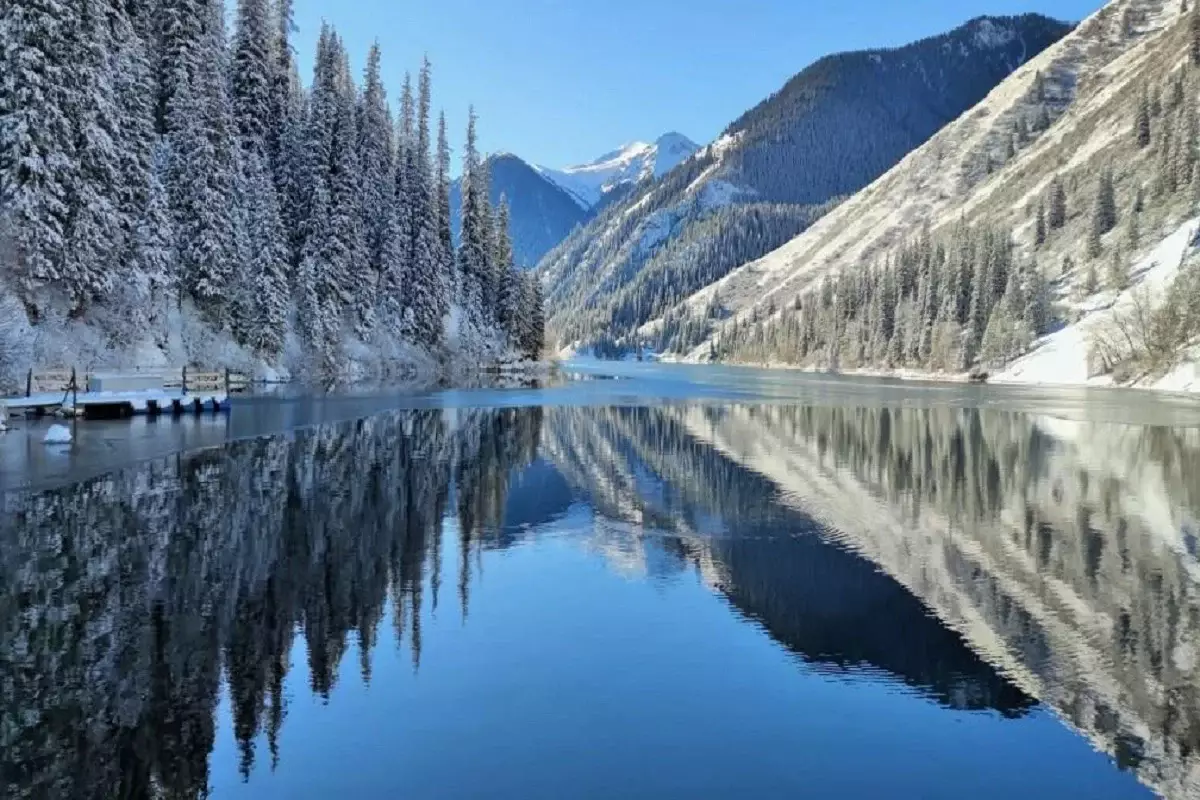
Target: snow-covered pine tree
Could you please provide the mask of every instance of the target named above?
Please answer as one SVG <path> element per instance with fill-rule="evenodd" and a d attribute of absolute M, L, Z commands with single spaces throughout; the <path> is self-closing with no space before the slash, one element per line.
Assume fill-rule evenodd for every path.
<path fill-rule="evenodd" d="M 1109 288 L 1115 291 L 1122 291 L 1129 287 L 1130 278 L 1128 265 L 1119 245 L 1114 244 L 1108 267 L 1107 281 Z"/>
<path fill-rule="evenodd" d="M 543 294 L 540 279 L 534 272 L 517 273 L 519 284 L 519 315 L 518 326 L 519 336 L 517 345 L 528 359 L 540 358 L 544 345 L 544 329 L 545 323 Z"/>
<path fill-rule="evenodd" d="M 117 201 L 124 230 L 122 250 L 119 256 L 129 266 L 129 277 L 122 291 L 129 298 L 129 286 L 136 288 L 131 297 L 140 308 L 130 310 L 137 320 L 155 320 L 161 316 L 165 299 L 163 288 L 174 281 L 174 266 L 170 243 L 171 228 L 164 183 L 166 160 L 154 127 L 154 107 L 155 87 L 146 44 L 138 32 L 138 22 L 133 12 L 134 4 L 111 7 L 108 22 L 113 42 L 109 54 L 114 63 L 115 89 L 120 115 L 121 146 L 119 151 L 121 176 Z"/>
<path fill-rule="evenodd" d="M 1088 240 L 1088 254 L 1090 258 L 1096 258 L 1102 250 L 1101 237 L 1109 232 L 1116 226 L 1117 218 L 1114 181 L 1111 169 L 1105 169 L 1098 178 L 1096 198 L 1094 203 Z"/>
<path fill-rule="evenodd" d="M 1081 288 L 1084 297 L 1090 296 L 1096 292 L 1099 286 L 1099 280 L 1097 272 L 1095 258 L 1088 262 L 1084 272 Z"/>
<path fill-rule="evenodd" d="M 290 123 L 289 119 L 297 109 L 298 81 L 295 76 L 296 68 L 291 45 L 291 34 L 294 23 L 294 0 L 273 0 L 271 38 L 268 53 L 270 61 L 270 86 L 268 96 L 270 107 L 266 136 L 267 150 L 275 176 L 277 190 L 282 194 L 278 173 L 281 167 L 281 152 L 285 135 Z"/>
<path fill-rule="evenodd" d="M 1198 128 L 1195 93 L 1188 93 L 1182 102 L 1178 114 L 1178 122 L 1175 137 L 1176 146 L 1173 155 L 1173 167 L 1176 185 L 1181 188 L 1188 186 L 1192 180 L 1197 158 L 1197 152 L 1200 147 L 1200 128 Z"/>
<path fill-rule="evenodd" d="M 237 0 L 236 25 L 231 62 L 232 71 L 231 86 L 235 119 L 244 151 L 269 153 L 269 142 L 277 136 L 273 118 L 277 107 L 271 93 L 276 89 L 274 75 L 277 64 L 272 57 L 272 41 L 275 31 L 271 21 L 268 0 Z"/>
<path fill-rule="evenodd" d="M 1051 320 L 1051 292 L 1050 287 L 1038 265 L 1033 264 L 1028 272 L 1028 278 L 1025 290 L 1026 302 L 1023 311 L 1025 321 L 1035 336 L 1045 333 L 1049 328 Z"/>
<path fill-rule="evenodd" d="M 1094 210 L 1085 245 L 1087 257 L 1091 260 L 1098 258 L 1103 253 L 1102 230 L 1102 224 L 1099 220 L 1098 214 Z"/>
<path fill-rule="evenodd" d="M 1051 181 L 1047 217 L 1048 226 L 1052 230 L 1062 229 L 1066 222 L 1066 193 L 1062 178 L 1056 175 Z"/>
<path fill-rule="evenodd" d="M 68 31 L 80 24 L 75 6 L 54 0 L 5 4 L 0 10 L 0 205 L 7 206 L 18 281 L 24 300 L 37 321 L 39 288 L 63 280 L 62 262 L 69 201 L 75 178 L 75 144 L 67 97 L 71 83 L 72 57 Z"/>
<path fill-rule="evenodd" d="M 361 174 L 362 196 L 361 214 L 367 270 L 362 280 L 363 290 L 369 292 L 372 302 L 377 301 L 385 269 L 384 258 L 389 248 L 388 238 L 392 230 L 392 207 L 395 195 L 395 176 L 393 158 L 393 125 L 381 76 L 381 52 L 377 42 L 371 46 L 364 75 L 364 85 L 358 113 L 358 145 Z M 383 309 L 377 309 L 376 317 Z"/>
<path fill-rule="evenodd" d="M 1035 225 L 1035 246 L 1040 247 L 1045 244 L 1047 237 L 1046 211 L 1044 202 L 1039 200 L 1036 212 Z"/>
<path fill-rule="evenodd" d="M 120 101 L 117 95 L 116 54 L 120 51 L 113 37 L 114 23 L 126 29 L 126 36 L 133 36 L 128 18 L 100 0 L 76 0 L 79 27 L 68 31 L 72 41 L 68 92 L 63 98 L 75 132 L 75 178 L 68 202 L 63 265 L 64 285 L 78 312 L 91 301 L 105 299 L 111 291 L 121 257 L 127 254 L 125 237 L 131 233 L 132 220 L 122 212 L 123 156 L 125 145 Z M 142 163 L 139 175 L 131 176 L 144 192 L 147 176 Z"/>
<path fill-rule="evenodd" d="M 409 313 L 412 301 L 410 294 L 412 263 L 412 249 L 414 225 L 412 185 L 414 168 L 413 155 L 415 148 L 415 109 L 411 75 L 406 72 L 402 88 L 395 151 L 395 175 L 394 180 L 395 202 L 391 222 L 392 235 L 397 239 L 389 251 L 389 263 L 386 269 L 391 273 L 390 290 L 398 293 L 388 303 L 400 312 L 387 323 L 394 332 L 410 337 L 413 316 Z"/>
<path fill-rule="evenodd" d="M 180 0 L 167 0 L 179 7 L 181 18 L 187 14 L 198 15 L 199 39 L 181 50 L 184 59 L 172 69 L 171 91 L 167 96 L 166 124 L 171 143 L 172 167 L 168 190 L 172 205 L 181 287 L 218 327 L 226 322 L 228 291 L 237 270 L 234 240 L 236 159 L 233 124 L 227 90 L 223 8 L 222 0 L 205 0 L 187 5 Z M 189 21 L 180 27 L 190 31 L 194 26 Z"/>
<path fill-rule="evenodd" d="M 521 296 L 520 276 L 514 261 L 512 244 L 509 231 L 510 223 L 510 212 L 507 197 L 502 194 L 499 200 L 495 223 L 495 267 L 498 277 L 496 305 L 496 314 L 498 326 L 510 345 L 520 341 L 519 325 Z"/>
<path fill-rule="evenodd" d="M 254 152 L 245 156 L 246 205 L 244 209 L 250 250 L 246 285 L 250 290 L 246 309 L 250 317 L 244 325 L 247 345 L 266 358 L 275 358 L 282 353 L 287 328 L 289 303 L 288 260 L 289 254 L 281 224 L 277 198 L 266 154 Z"/>
<path fill-rule="evenodd" d="M 285 236 L 289 246 L 290 260 L 293 266 L 299 262 L 299 254 L 304 242 L 310 179 L 310 157 L 306 150 L 309 131 L 307 101 L 297 77 L 292 86 L 288 104 L 282 111 L 280 138 L 277 151 L 273 158 L 273 172 L 280 208 L 280 215 L 285 227 Z"/>
<path fill-rule="evenodd" d="M 402 329 L 405 311 L 407 306 L 407 290 L 406 281 L 408 254 L 407 240 L 405 236 L 405 227 L 401 219 L 402 211 L 400 202 L 392 202 L 387 209 L 390 229 L 384 243 L 384 249 L 381 255 L 381 269 L 377 315 L 379 324 L 394 335 L 403 333 Z"/>
<path fill-rule="evenodd" d="M 232 103 L 241 151 L 239 180 L 241 205 L 236 230 L 241 270 L 231 290 L 237 307 L 234 329 L 238 339 L 268 359 L 281 354 L 287 321 L 289 264 L 292 252 L 284 229 L 271 159 L 271 148 L 281 140 L 275 115 L 279 108 L 271 95 L 276 87 L 275 70 L 279 67 L 272 50 L 279 31 L 272 21 L 268 0 L 239 0 L 231 66 Z"/>
<path fill-rule="evenodd" d="M 468 127 L 463 156 L 460 243 L 458 251 L 458 270 L 462 285 L 460 302 L 468 319 L 477 323 L 483 319 L 483 289 L 488 262 L 489 243 L 485 223 L 487 209 L 486 196 L 480 196 L 479 178 L 481 167 L 477 146 L 476 130 L 477 120 L 473 106 L 469 111 Z"/>
<path fill-rule="evenodd" d="M 447 136 L 445 116 L 444 112 L 439 114 L 439 121 L 436 162 L 437 220 L 439 251 L 443 284 L 443 294 L 447 307 L 458 300 L 458 283 L 456 279 L 455 256 L 452 235 L 450 198 L 451 182 L 450 178 L 451 156 Z"/>
<path fill-rule="evenodd" d="M 428 347 L 436 347 L 440 342 L 446 309 L 439 253 L 437 190 L 434 181 L 430 147 L 431 66 L 427 59 L 423 62 L 418 81 L 415 138 L 410 152 L 411 182 L 408 188 L 412 218 L 412 244 L 410 254 L 412 334 L 417 342 Z"/>
<path fill-rule="evenodd" d="M 1139 148 L 1143 149 L 1149 146 L 1151 142 L 1151 123 L 1149 99 L 1144 86 L 1139 95 L 1135 115 L 1134 130 L 1136 143 Z"/>
<path fill-rule="evenodd" d="M 1198 3 L 1191 13 L 1189 24 L 1189 53 L 1192 66 L 1200 66 L 1200 3 Z"/>
<path fill-rule="evenodd" d="M 532 294 L 529 312 L 531 319 L 531 337 L 526 351 L 529 358 L 534 359 L 540 359 L 545 345 L 545 307 L 543 289 L 540 278 L 535 275 L 531 275 Z"/>
<path fill-rule="evenodd" d="M 145 204 L 135 226 L 130 265 L 144 282 L 146 306 L 138 311 L 154 329 L 160 344 L 166 345 L 165 319 L 169 309 L 178 305 L 179 299 L 171 215 L 166 187 L 170 157 L 166 141 L 161 141 L 153 157 Z"/>
<path fill-rule="evenodd" d="M 301 150 L 305 157 L 302 180 L 304 208 L 298 209 L 302 220 L 297 273 L 294 290 L 297 313 L 297 328 L 308 347 L 326 362 L 332 362 L 333 342 L 341 323 L 341 282 L 337 275 L 345 264 L 331 218 L 332 194 L 330 186 L 332 165 L 334 161 L 334 132 L 338 110 L 338 73 L 340 62 L 333 31 L 323 24 L 318 41 L 308 111 Z"/>
<path fill-rule="evenodd" d="M 327 302 L 336 297 L 336 309 L 331 306 L 331 312 L 343 317 L 362 335 L 373 329 L 375 300 L 368 276 L 362 224 L 362 193 L 357 130 L 357 89 L 350 70 L 348 55 L 340 38 L 334 35 L 337 72 L 330 183 L 330 211 L 333 235 L 337 246 L 337 256 L 330 266 L 329 285 L 334 292 L 326 295 Z"/>
<path fill-rule="evenodd" d="M 975 262 L 975 268 L 970 282 L 971 290 L 970 308 L 968 314 L 967 340 L 964 349 L 964 353 L 969 362 L 973 362 L 978 354 L 984 333 L 991 314 L 990 302 L 992 279 L 989 273 L 990 261 L 990 254 L 983 252 Z"/>
<path fill-rule="evenodd" d="M 271 105 L 270 122 L 267 132 L 267 145 L 282 220 L 293 266 L 298 263 L 300 249 L 303 245 L 308 169 L 308 155 L 304 149 L 307 136 L 306 99 L 293 54 L 291 43 L 293 24 L 293 0 L 275 0 L 272 19 L 274 32 L 270 54 L 272 59 L 270 101 Z"/>
<path fill-rule="evenodd" d="M 1140 228 L 1139 219 L 1140 215 L 1137 210 L 1135 205 L 1133 213 L 1129 214 L 1126 225 L 1125 238 L 1125 244 L 1131 256 L 1135 254 L 1140 246 Z"/>
<path fill-rule="evenodd" d="M 498 272 L 496 262 L 496 240 L 495 217 L 491 199 L 491 177 L 489 160 L 484 156 L 479 163 L 479 167 L 471 177 L 476 184 L 475 191 L 480 204 L 481 239 L 484 243 L 483 252 L 484 258 L 480 273 L 480 282 L 484 325 L 490 326 L 496 325 L 496 298 L 498 279 Z"/>

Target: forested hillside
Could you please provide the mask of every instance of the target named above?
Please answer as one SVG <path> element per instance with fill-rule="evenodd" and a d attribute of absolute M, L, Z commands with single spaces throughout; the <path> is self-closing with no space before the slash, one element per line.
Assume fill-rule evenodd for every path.
<path fill-rule="evenodd" d="M 634 330 L 739 265 L 771 251 L 807 228 L 841 197 L 862 188 L 978 101 L 1017 67 L 1062 37 L 1070 27 L 1035 14 L 1018 17 L 977 19 L 949 33 L 897 49 L 833 55 L 816 62 L 727 128 L 720 138 L 655 183 L 641 187 L 608 208 L 546 257 L 541 267 L 546 279 L 553 335 L 559 345 L 620 351 L 635 344 Z"/>
<path fill-rule="evenodd" d="M 1180 363 L 1192 363 L 1200 329 L 1200 271 L 1195 239 L 1200 188 L 1200 9 L 1177 0 L 1116 0 L 1006 81 L 989 97 L 882 178 L 778 251 L 740 268 L 641 331 L 658 346 L 696 358 L 783 363 L 841 369 L 999 372 L 1000 379 L 1033 382 L 1167 382 L 1172 388 L 1188 388 L 1171 374 Z"/>
<path fill-rule="evenodd" d="M 426 60 L 414 83 L 406 78 L 397 120 L 388 104 L 378 46 L 370 52 L 361 82 L 351 72 L 348 52 L 332 27 L 322 29 L 310 85 L 301 83 L 292 49 L 292 0 L 238 0 L 233 35 L 227 38 L 223 0 L 154 0 L 138 3 L 64 0 L 6 3 L 0 10 L 0 374 L 36 363 L 109 364 L 195 362 L 350 375 L 460 357 L 492 357 L 509 350 L 540 351 L 540 289 L 515 271 L 503 215 L 492 210 L 474 140 L 474 115 L 464 154 L 463 246 L 455 251 L 450 238 L 450 157 L 443 125 L 432 118 L 432 69 Z"/>
<path fill-rule="evenodd" d="M 515 155 L 502 153 L 490 156 L 485 160 L 484 169 L 489 176 L 489 199 L 496 208 L 505 200 L 509 208 L 509 225 L 514 261 L 520 268 L 530 268 L 536 265 L 546 253 L 560 242 L 577 226 L 586 221 L 590 212 L 563 189 L 536 169 Z M 454 242 L 460 242 L 461 226 L 461 179 L 452 183 L 450 200 Z"/>

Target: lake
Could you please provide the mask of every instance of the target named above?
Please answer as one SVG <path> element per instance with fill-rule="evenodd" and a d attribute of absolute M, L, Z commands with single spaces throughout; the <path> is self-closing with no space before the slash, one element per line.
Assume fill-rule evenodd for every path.
<path fill-rule="evenodd" d="M 81 423 L 72 449 L 48 452 L 19 431 L 0 446 L 0 797 L 428 798 L 492 797 L 1181 798 L 1200 797 L 1200 404 L 1185 398 L 1116 391 L 1036 390 L 819 377 L 782 372 L 645 365 L 577 365 L 560 376 L 503 387 L 247 399 L 226 419 L 199 424 Z"/>

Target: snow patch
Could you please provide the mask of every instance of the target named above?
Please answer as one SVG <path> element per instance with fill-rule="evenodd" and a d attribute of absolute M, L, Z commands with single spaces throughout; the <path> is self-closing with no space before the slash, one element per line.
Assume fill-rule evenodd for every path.
<path fill-rule="evenodd" d="M 729 205 L 737 198 L 754 193 L 727 181 L 719 180 L 713 180 L 703 187 L 700 203 L 704 210 L 709 210 Z"/>
<path fill-rule="evenodd" d="M 643 223 L 642 236 L 638 244 L 639 251 L 645 253 L 656 247 L 669 236 L 673 226 L 673 217 L 668 211 L 659 211 L 652 215 Z"/>
<path fill-rule="evenodd" d="M 43 443 L 50 445 L 59 445 L 70 444 L 72 441 L 72 432 L 68 427 L 58 424 L 54 424 L 48 429 L 43 439 Z"/>
<path fill-rule="evenodd" d="M 1159 302 L 1177 273 L 1180 265 L 1191 245 L 1200 218 L 1193 218 L 1182 224 L 1133 267 L 1131 274 L 1141 276 L 1130 289 L 1117 295 L 1109 295 L 1111 301 L 1089 302 L 1082 306 L 1083 315 L 1078 321 L 1042 338 L 1031 353 L 1013 362 L 1002 372 L 990 378 L 991 382 L 1022 384 L 1106 385 L 1112 382 L 1108 376 L 1088 379 L 1088 354 L 1090 333 L 1113 318 L 1114 314 L 1132 307 L 1134 292 L 1148 289 L 1154 302 Z M 1195 361 L 1186 361 L 1150 387 L 1171 391 L 1188 391 L 1199 388 Z"/>
<path fill-rule="evenodd" d="M 1006 46 L 1015 39 L 1016 33 L 1011 27 L 998 25 L 992 20 L 980 20 L 977 25 L 974 34 L 974 42 L 979 48 L 994 49 Z"/>

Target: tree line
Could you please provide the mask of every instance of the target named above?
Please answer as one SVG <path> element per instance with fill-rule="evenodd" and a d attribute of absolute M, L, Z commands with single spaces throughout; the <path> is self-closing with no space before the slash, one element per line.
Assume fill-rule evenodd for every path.
<path fill-rule="evenodd" d="M 711 356 L 723 359 L 787 362 L 837 368 L 880 367 L 963 371 L 975 364 L 1000 365 L 1024 352 L 1051 321 L 1050 290 L 1040 269 L 1015 257 L 1011 231 L 959 224 L 946 236 L 934 237 L 927 230 L 870 266 L 825 277 L 816 291 L 796 298 L 786 309 L 767 309 L 765 315 L 734 321 L 713 341 Z M 720 313 L 717 301 L 711 313 Z"/>
<path fill-rule="evenodd" d="M 541 288 L 514 270 L 504 209 L 491 207 L 476 143 L 473 111 L 464 152 L 464 245 L 456 250 L 450 238 L 450 153 L 443 117 L 431 118 L 431 65 L 425 60 L 414 82 L 406 75 L 396 118 L 387 100 L 380 47 L 372 46 L 360 84 L 352 73 L 345 44 L 332 26 L 322 26 L 310 86 L 303 86 L 294 57 L 292 0 L 238 0 L 233 37 L 226 37 L 223 0 L 70 0 L 40 4 L 21 0 L 0 10 L 0 294 L 17 297 L 31 325 L 89 319 L 101 326 L 110 346 L 129 348 L 148 330 L 165 350 L 190 316 L 267 362 L 300 361 L 332 371 L 355 343 L 393 352 L 401 342 L 441 356 L 452 345 L 535 354 L 541 350 Z"/>

